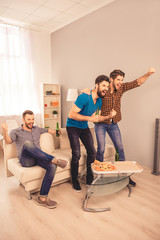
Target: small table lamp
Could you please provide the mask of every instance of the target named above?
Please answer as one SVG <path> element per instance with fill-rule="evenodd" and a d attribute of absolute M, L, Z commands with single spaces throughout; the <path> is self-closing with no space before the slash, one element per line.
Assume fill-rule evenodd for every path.
<path fill-rule="evenodd" d="M 77 99 L 78 95 L 78 90 L 76 89 L 68 89 L 67 98 L 67 99 L 65 100 L 70 101 L 72 102 L 72 105 L 74 101 Z"/>

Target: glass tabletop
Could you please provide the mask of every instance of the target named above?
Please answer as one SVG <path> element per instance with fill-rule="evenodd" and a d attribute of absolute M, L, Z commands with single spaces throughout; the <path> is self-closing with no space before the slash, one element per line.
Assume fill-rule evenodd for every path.
<path fill-rule="evenodd" d="M 88 190 L 92 195 L 99 196 L 109 195 L 119 191 L 125 187 L 128 186 L 129 182 L 129 177 L 134 173 L 117 173 L 117 174 L 110 175 L 112 174 L 107 175 L 103 174 L 104 175 L 99 174 L 94 175 L 94 179 L 91 185 L 87 185 L 88 186 Z M 83 176 L 79 178 L 80 183 L 86 185 L 86 179 L 86 175 L 83 175 Z"/>
<path fill-rule="evenodd" d="M 94 179 L 91 185 L 94 186 L 100 185 L 104 185 L 118 182 L 130 177 L 133 173 L 116 173 L 114 174 L 102 174 L 104 175 L 98 174 L 99 175 L 95 174 L 94 175 Z M 85 174 L 79 178 L 80 183 L 85 184 L 86 184 L 86 174 Z"/>

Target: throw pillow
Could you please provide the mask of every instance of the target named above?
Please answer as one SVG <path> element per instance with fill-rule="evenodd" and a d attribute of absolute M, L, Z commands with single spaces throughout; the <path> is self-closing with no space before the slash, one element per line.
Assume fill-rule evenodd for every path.
<path fill-rule="evenodd" d="M 53 153 L 55 151 L 54 140 L 53 135 L 52 135 L 48 133 L 45 133 L 41 134 L 40 138 L 40 142 L 41 150 L 49 154 Z"/>

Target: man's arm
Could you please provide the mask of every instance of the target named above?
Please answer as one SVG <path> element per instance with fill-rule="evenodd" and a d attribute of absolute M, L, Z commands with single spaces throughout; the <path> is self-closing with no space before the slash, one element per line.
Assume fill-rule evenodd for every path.
<path fill-rule="evenodd" d="M 54 130 L 50 128 L 48 129 L 48 133 L 49 133 L 53 135 L 57 134 L 56 133 L 56 130 Z M 58 133 L 60 136 L 61 134 L 61 130 L 59 128 Z"/>
<path fill-rule="evenodd" d="M 48 129 L 48 133 L 52 134 L 52 135 L 56 134 L 56 130 L 54 130 L 50 128 Z"/>
<path fill-rule="evenodd" d="M 8 144 L 12 143 L 12 140 L 8 133 L 8 127 L 6 123 L 4 121 L 1 126 L 3 131 L 3 137 L 6 143 Z"/>
<path fill-rule="evenodd" d="M 79 121 L 89 121 L 93 122 L 97 119 L 96 118 L 94 114 L 91 116 L 85 116 L 78 113 L 82 110 L 79 108 L 74 104 L 71 109 L 68 116 L 69 118 Z"/>
<path fill-rule="evenodd" d="M 100 110 L 99 117 L 99 122 L 103 122 L 109 119 L 111 119 L 116 115 L 116 111 L 113 109 L 112 109 L 109 115 L 105 116 L 103 116 L 102 117 L 101 112 Z"/>
<path fill-rule="evenodd" d="M 111 118 L 116 115 L 116 111 L 114 110 L 112 110 L 110 114 L 107 116 L 105 116 L 95 115 L 95 113 L 91 116 L 85 116 L 78 113 L 82 110 L 79 108 L 74 104 L 68 116 L 69 118 L 79 121 L 84 121 L 99 122 L 104 121 L 110 118 Z"/>
<path fill-rule="evenodd" d="M 91 90 L 87 88 L 85 88 L 81 90 L 81 93 L 84 93 L 90 95 L 91 94 Z"/>
<path fill-rule="evenodd" d="M 146 74 L 137 79 L 138 85 L 142 85 L 154 72 L 155 74 L 155 69 L 154 68 L 150 68 Z"/>

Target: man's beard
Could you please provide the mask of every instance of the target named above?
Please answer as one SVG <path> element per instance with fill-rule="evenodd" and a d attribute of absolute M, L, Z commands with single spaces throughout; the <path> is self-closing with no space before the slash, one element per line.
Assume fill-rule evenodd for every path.
<path fill-rule="evenodd" d="M 117 86 L 114 82 L 113 84 L 114 90 L 116 91 L 122 86 L 115 87 Z"/>
<path fill-rule="evenodd" d="M 31 127 L 26 123 L 25 124 L 28 129 L 32 129 L 33 125 L 33 123 Z"/>
<path fill-rule="evenodd" d="M 106 90 L 103 91 L 100 91 L 98 86 L 97 94 L 100 98 L 104 98 L 105 96 L 106 95 Z M 105 95 L 102 95 L 102 92 L 104 92 L 105 94 Z"/>

